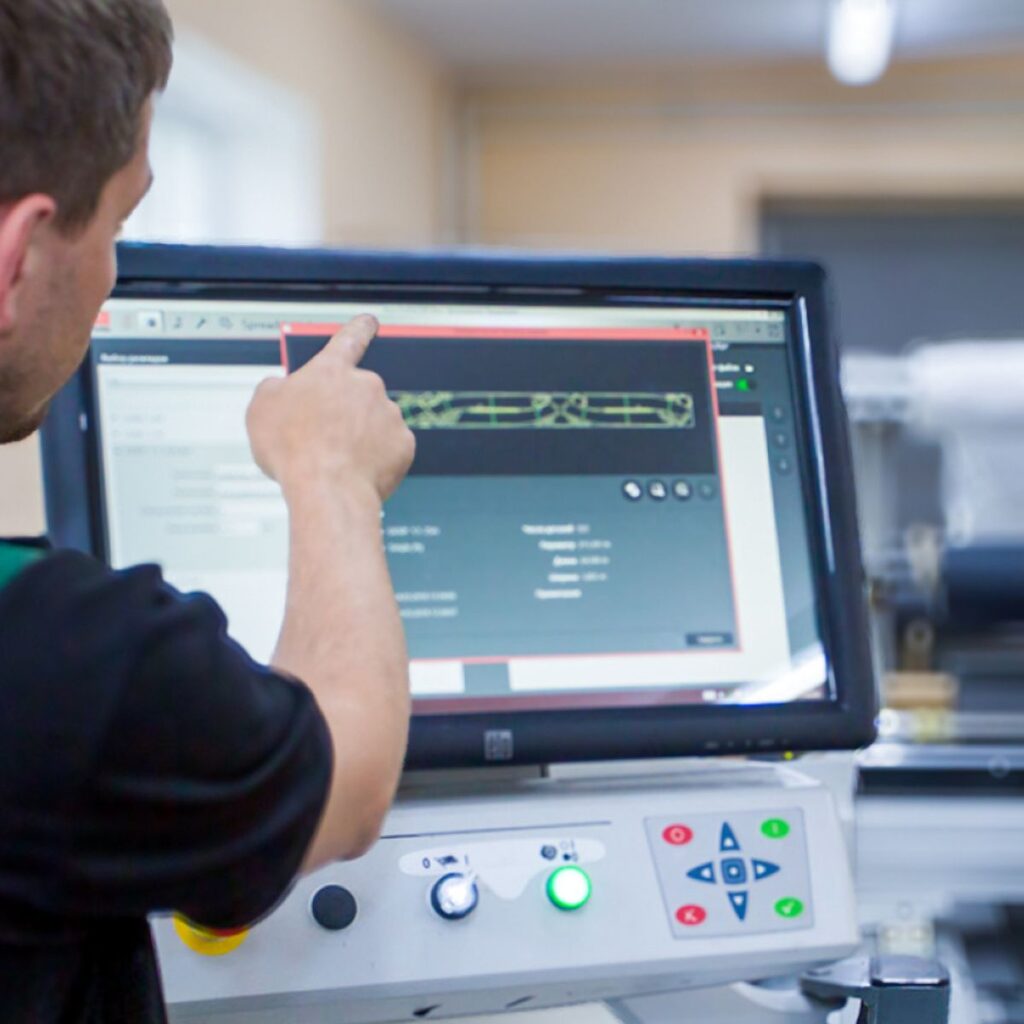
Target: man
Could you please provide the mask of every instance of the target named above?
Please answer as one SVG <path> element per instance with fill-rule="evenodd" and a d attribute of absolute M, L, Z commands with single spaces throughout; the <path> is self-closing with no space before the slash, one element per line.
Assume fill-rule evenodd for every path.
<path fill-rule="evenodd" d="M 260 386 L 248 412 L 248 426 L 257 463 L 281 485 L 292 521 L 287 612 L 271 667 L 257 666 L 225 635 L 225 620 L 211 599 L 172 592 L 152 566 L 114 573 L 81 554 L 0 544 L 0 1021 L 141 1022 L 164 1019 L 146 913 L 173 908 L 210 927 L 240 927 L 270 910 L 300 869 L 359 855 L 374 841 L 396 788 L 404 753 L 409 711 L 406 652 L 380 540 L 380 510 L 412 462 L 414 440 L 378 378 L 356 367 L 377 326 L 360 317 L 306 370 Z M 171 26 L 160 0 L 0 0 L 0 442 L 26 437 L 41 423 L 49 400 L 82 361 L 96 313 L 115 280 L 114 237 L 151 182 L 147 151 L 152 101 L 170 73 Z"/>

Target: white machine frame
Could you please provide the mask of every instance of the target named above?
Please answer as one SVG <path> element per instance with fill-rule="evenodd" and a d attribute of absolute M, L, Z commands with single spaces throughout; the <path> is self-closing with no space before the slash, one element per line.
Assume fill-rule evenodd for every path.
<path fill-rule="evenodd" d="M 553 777 L 506 777 L 465 785 L 456 773 L 410 779 L 388 819 L 382 841 L 357 862 L 331 865 L 300 881 L 287 899 L 227 956 L 201 956 L 183 944 L 171 920 L 157 920 L 154 927 L 172 1020 L 224 1024 L 357 1024 L 483 1014 L 604 1001 L 619 1015 L 636 1017 L 642 1005 L 622 1002 L 642 996 L 791 974 L 849 955 L 859 944 L 852 879 L 840 815 L 828 787 L 788 766 L 693 761 L 660 774 L 563 769 Z M 675 934 L 662 886 L 667 876 L 682 879 L 691 866 L 685 851 L 660 850 L 656 837 L 662 819 L 704 823 L 717 841 L 720 823 L 782 816 L 795 822 L 789 855 L 775 857 L 787 870 L 749 886 L 751 904 L 774 884 L 806 892 L 806 918 L 796 922 L 765 916 L 765 902 L 724 935 Z M 412 867 L 445 849 L 459 861 L 469 849 L 479 865 L 480 907 L 464 920 L 444 920 L 431 909 L 428 893 L 444 866 Z M 552 841 L 593 878 L 594 896 L 580 911 L 561 912 L 544 899 L 544 865 L 533 852 Z M 309 912 L 312 895 L 329 883 L 353 893 L 360 909 L 352 926 L 332 933 L 319 926 Z M 707 892 L 708 923 L 731 921 L 725 891 L 687 881 L 693 892 Z M 736 826 L 741 857 L 757 854 L 756 842 L 775 848 L 748 825 Z"/>

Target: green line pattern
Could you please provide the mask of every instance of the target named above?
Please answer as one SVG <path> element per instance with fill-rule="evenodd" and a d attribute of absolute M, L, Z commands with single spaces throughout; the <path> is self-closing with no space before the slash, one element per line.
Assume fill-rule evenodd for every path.
<path fill-rule="evenodd" d="M 693 395 L 683 392 L 527 392 L 505 391 L 475 392 L 453 391 L 391 391 L 390 396 L 398 405 L 408 425 L 415 430 L 586 429 L 692 429 L 696 423 Z"/>

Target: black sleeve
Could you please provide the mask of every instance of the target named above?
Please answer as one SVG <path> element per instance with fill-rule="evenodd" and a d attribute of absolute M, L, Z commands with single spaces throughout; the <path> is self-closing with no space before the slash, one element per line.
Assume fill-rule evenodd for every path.
<path fill-rule="evenodd" d="M 27 571 L 10 590 L 21 589 L 27 629 L 48 629 L 53 641 L 33 700 L 27 701 L 26 722 L 38 735 L 21 738 L 26 746 L 48 743 L 47 731 L 65 736 L 65 749 L 50 750 L 51 765 L 39 764 L 44 776 L 33 834 L 39 846 L 31 873 L 37 877 L 31 896 L 40 909 L 76 918 L 123 916 L 174 908 L 210 926 L 229 927 L 250 923 L 273 906 L 294 878 L 323 811 L 331 773 L 331 745 L 326 726 L 308 689 L 256 664 L 226 636 L 224 615 L 208 596 L 183 596 L 168 588 L 152 566 L 114 574 L 80 555 L 58 555 Z M 50 715 L 37 705 L 49 697 Z"/>

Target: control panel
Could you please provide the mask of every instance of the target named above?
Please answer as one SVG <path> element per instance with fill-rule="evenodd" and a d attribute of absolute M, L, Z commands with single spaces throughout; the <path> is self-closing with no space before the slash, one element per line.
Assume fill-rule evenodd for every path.
<path fill-rule="evenodd" d="M 671 928 L 676 938 L 691 939 L 698 935 L 733 935 L 813 928 L 813 908 L 804 818 L 798 806 L 776 809 L 737 812 L 729 815 L 690 815 L 685 821 L 661 817 L 646 820 L 647 832 Z"/>
<path fill-rule="evenodd" d="M 171 1020 L 240 1021 L 258 1009 L 260 1024 L 412 1020 L 613 999 L 786 973 L 849 954 L 857 940 L 851 880 L 840 828 L 829 791 L 788 768 L 702 765 L 661 776 L 545 778 L 459 788 L 447 784 L 403 791 L 377 847 L 357 862 L 333 864 L 300 881 L 274 913 L 244 932 L 215 933 L 176 918 L 153 921 Z"/>

